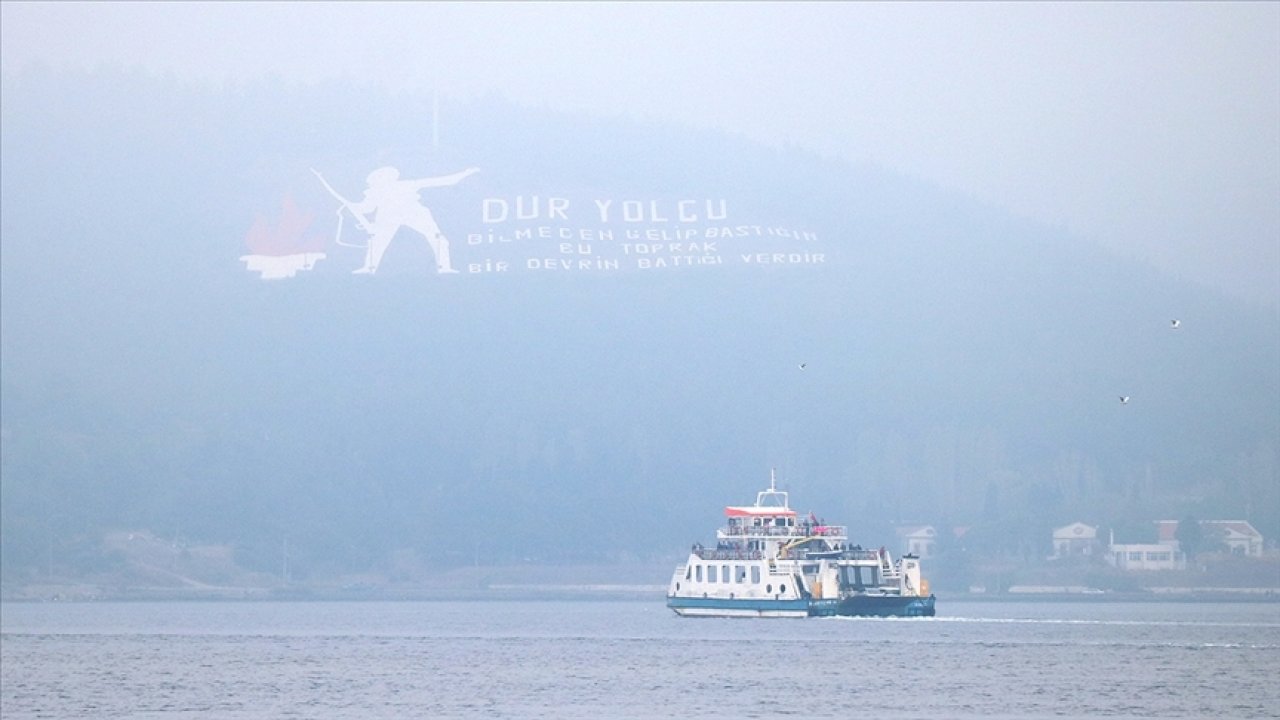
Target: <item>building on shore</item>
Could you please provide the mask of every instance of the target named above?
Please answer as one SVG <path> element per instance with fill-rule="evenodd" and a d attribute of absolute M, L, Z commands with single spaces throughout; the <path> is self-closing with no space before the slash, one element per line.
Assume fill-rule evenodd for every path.
<path fill-rule="evenodd" d="M 1053 530 L 1053 559 L 1082 556 L 1087 557 L 1092 556 L 1098 551 L 1097 528 L 1081 522 L 1076 522 Z"/>
<path fill-rule="evenodd" d="M 931 525 L 898 527 L 895 532 L 899 539 L 900 549 L 900 554 L 913 554 L 924 560 L 935 555 L 937 535 L 935 528 Z"/>
<path fill-rule="evenodd" d="M 1160 543 L 1152 544 L 1119 544 L 1111 543 L 1108 548 L 1107 561 L 1116 568 L 1124 570 L 1182 570 L 1186 568 L 1186 556 L 1173 544 Z"/>
<path fill-rule="evenodd" d="M 1264 548 L 1264 537 L 1246 520 L 1208 520 L 1199 522 L 1202 535 L 1206 541 L 1223 544 L 1232 555 L 1251 557 L 1262 557 Z M 1173 520 L 1156 521 L 1158 542 L 1178 546 L 1177 533 L 1181 521 Z"/>

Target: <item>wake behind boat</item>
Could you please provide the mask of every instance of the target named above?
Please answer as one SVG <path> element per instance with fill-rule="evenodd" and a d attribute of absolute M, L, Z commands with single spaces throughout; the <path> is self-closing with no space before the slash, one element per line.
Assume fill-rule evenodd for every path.
<path fill-rule="evenodd" d="M 922 576 L 918 557 L 908 554 L 894 562 L 886 549 L 868 550 L 849 544 L 846 527 L 822 523 L 813 514 L 801 519 L 789 505 L 787 492 L 776 490 L 776 476 L 771 474 L 769 489 L 758 492 L 754 506 L 726 506 L 727 525 L 717 531 L 717 546 L 713 549 L 695 543 L 685 564 L 677 567 L 668 588 L 667 605 L 680 616 L 740 617 L 876 616 L 891 617 L 934 616 L 935 599 Z"/>

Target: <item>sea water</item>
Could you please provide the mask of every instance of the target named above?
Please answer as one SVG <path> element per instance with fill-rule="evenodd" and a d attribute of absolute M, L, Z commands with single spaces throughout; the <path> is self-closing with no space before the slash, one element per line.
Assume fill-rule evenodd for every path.
<path fill-rule="evenodd" d="M 651 602 L 250 602 L 0 604 L 0 715 L 4 718 L 587 718 L 1028 718 L 1259 718 L 1280 716 L 1280 604 L 951 602 L 939 599 L 939 617 L 914 619 L 697 619 L 676 617 L 657 599 Z"/>

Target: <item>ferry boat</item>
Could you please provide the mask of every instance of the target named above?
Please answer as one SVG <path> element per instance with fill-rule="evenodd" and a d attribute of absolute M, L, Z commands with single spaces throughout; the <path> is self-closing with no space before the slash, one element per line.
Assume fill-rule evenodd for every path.
<path fill-rule="evenodd" d="M 907 554 L 895 561 L 885 548 L 867 549 L 849 543 L 846 527 L 826 524 L 812 514 L 802 518 L 789 505 L 787 492 L 776 489 L 776 473 L 771 473 L 769 489 L 758 492 L 754 505 L 725 507 L 726 525 L 718 530 L 715 548 L 694 544 L 686 562 L 675 569 L 667 593 L 667 606 L 681 616 L 731 617 L 876 616 L 885 617 L 926 617 L 935 615 L 935 599 L 922 575 L 918 556 Z"/>

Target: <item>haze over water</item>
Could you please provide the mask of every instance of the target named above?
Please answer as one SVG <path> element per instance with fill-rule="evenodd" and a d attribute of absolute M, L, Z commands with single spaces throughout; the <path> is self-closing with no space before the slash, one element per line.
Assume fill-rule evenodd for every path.
<path fill-rule="evenodd" d="M 1248 520 L 1276 551 L 1280 518 L 1280 3 L 0 3 L 0 630 L 0 715 L 21 717 L 843 716 L 962 718 L 1278 716 L 1276 604 L 1007 604 L 946 601 L 975 587 L 994 595 L 1010 585 L 1139 591 L 1151 585 L 1278 586 L 1276 558 L 1235 558 L 1173 574 L 1126 574 L 1094 556 L 1048 568 L 1053 530 L 1077 523 L 1121 544 L 1152 542 L 1157 520 Z M 446 597 L 586 583 L 661 587 L 693 542 L 711 542 L 724 505 L 747 503 L 775 471 L 797 510 L 849 526 L 851 543 L 892 548 L 907 526 L 938 530 L 924 573 L 941 599 L 933 621 L 684 622 L 653 602 L 207 603 L 12 603 L 10 599 Z"/>

